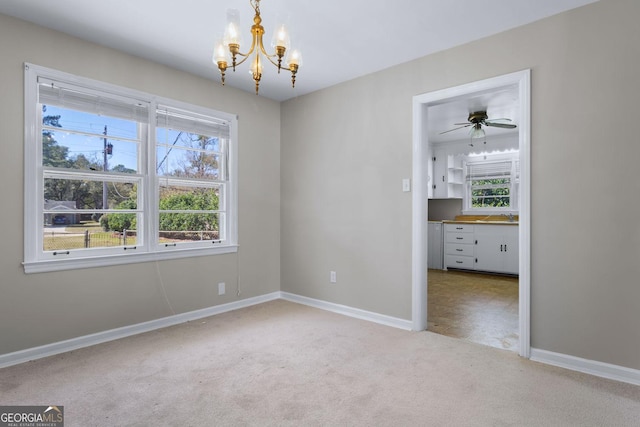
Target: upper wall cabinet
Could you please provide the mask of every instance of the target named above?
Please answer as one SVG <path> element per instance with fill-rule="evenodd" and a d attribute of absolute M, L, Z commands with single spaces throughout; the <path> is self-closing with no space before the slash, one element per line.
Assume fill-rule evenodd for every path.
<path fill-rule="evenodd" d="M 458 155 L 448 154 L 445 149 L 437 149 L 432 152 L 430 169 L 429 167 L 430 179 L 429 198 L 437 199 L 452 198 L 462 198 L 464 186 L 463 155 Z"/>

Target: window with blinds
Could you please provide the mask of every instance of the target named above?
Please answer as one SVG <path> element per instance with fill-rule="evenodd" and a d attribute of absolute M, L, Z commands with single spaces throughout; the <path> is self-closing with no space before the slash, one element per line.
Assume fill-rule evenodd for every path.
<path fill-rule="evenodd" d="M 517 197 L 519 176 L 517 154 L 507 156 L 499 156 L 498 158 L 482 160 L 471 160 L 466 163 L 466 174 L 465 211 L 512 211 L 517 210 Z"/>
<path fill-rule="evenodd" d="M 35 272 L 189 256 L 195 250 L 208 254 L 236 251 L 237 229 L 234 140 L 238 123 L 235 116 L 91 80 L 25 63 L 25 211 L 27 215 L 25 226 L 25 272 Z"/>
<path fill-rule="evenodd" d="M 226 240 L 225 232 L 228 173 L 228 156 L 229 124 L 227 120 L 183 110 L 166 105 L 159 105 L 156 111 L 156 173 L 158 177 L 158 242 L 165 247 L 171 247 L 204 241 L 221 242 Z"/>

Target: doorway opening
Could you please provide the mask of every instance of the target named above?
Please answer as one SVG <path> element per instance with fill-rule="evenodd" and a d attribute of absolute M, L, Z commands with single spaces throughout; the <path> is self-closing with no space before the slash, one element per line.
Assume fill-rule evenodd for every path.
<path fill-rule="evenodd" d="M 517 191 L 517 214 L 519 218 L 519 225 L 517 231 L 519 257 L 515 268 L 519 277 L 517 288 L 517 315 L 518 319 L 517 348 L 519 354 L 524 357 L 529 357 L 530 349 L 530 316 L 529 312 L 530 290 L 530 255 L 529 250 L 530 206 L 530 69 L 447 89 L 415 96 L 413 100 L 413 179 L 414 183 L 413 204 L 412 293 L 412 319 L 414 331 L 427 329 L 429 271 L 427 262 L 429 250 L 433 250 L 428 231 L 429 208 L 428 199 L 433 198 L 434 172 L 432 167 L 431 144 L 437 141 L 434 120 L 443 111 L 452 110 L 441 106 L 448 104 L 453 105 L 464 101 L 469 114 L 477 107 L 486 109 L 486 105 L 480 105 L 487 94 L 492 94 L 513 91 L 517 93 L 517 105 L 509 112 L 517 125 L 517 149 L 519 185 Z M 461 191 L 458 186 L 462 183 L 450 182 L 448 191 Z M 465 205 L 469 211 L 464 213 L 473 213 L 473 208 Z M 435 328 L 433 322 L 430 327 Z"/>
<path fill-rule="evenodd" d="M 519 342 L 518 308 L 519 300 L 518 278 L 514 276 L 471 272 L 463 270 L 454 270 L 428 269 L 428 330 L 443 335 L 506 350 L 517 351 Z"/>

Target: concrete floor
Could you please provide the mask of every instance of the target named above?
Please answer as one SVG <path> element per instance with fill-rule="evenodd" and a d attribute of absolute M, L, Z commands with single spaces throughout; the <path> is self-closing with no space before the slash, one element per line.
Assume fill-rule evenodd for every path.
<path fill-rule="evenodd" d="M 428 272 L 428 330 L 433 332 L 490 346 L 514 351 L 518 351 L 518 277 L 513 277 L 456 271 L 430 270 Z"/>

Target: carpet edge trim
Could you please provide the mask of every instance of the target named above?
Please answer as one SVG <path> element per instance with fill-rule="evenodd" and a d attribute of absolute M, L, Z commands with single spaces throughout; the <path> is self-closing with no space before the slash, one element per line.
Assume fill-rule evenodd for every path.
<path fill-rule="evenodd" d="M 530 360 L 547 364 L 604 378 L 636 385 L 640 385 L 640 370 L 638 370 L 608 363 L 596 361 L 540 349 L 532 348 Z"/>

